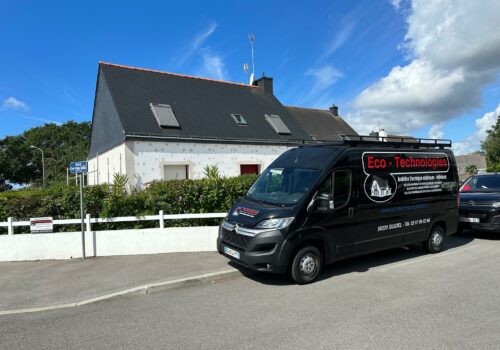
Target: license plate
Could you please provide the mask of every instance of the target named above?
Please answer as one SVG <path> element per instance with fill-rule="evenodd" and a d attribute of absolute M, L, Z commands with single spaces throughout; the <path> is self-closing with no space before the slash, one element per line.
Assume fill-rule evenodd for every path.
<path fill-rule="evenodd" d="M 224 247 L 224 253 L 237 259 L 240 259 L 240 252 L 234 250 L 225 246 Z"/>
<path fill-rule="evenodd" d="M 467 217 L 460 217 L 460 221 L 462 222 L 466 222 L 479 223 L 480 221 L 480 219 L 479 218 Z"/>

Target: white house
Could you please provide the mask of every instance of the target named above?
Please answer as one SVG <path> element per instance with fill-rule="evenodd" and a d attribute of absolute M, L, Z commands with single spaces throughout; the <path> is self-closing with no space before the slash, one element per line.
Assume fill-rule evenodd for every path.
<path fill-rule="evenodd" d="M 388 181 L 375 176 L 372 182 L 371 189 L 371 196 L 374 197 L 384 197 L 388 196 L 392 194 L 392 190 L 390 186 Z"/>
<path fill-rule="evenodd" d="M 335 106 L 328 110 L 318 110 L 283 106 L 274 95 L 272 78 L 262 77 L 252 85 L 246 85 L 123 66 L 100 62 L 98 70 L 89 154 L 88 184 L 112 183 L 114 174 L 123 174 L 127 176 L 130 185 L 141 187 L 154 180 L 171 179 L 202 178 L 205 166 L 217 164 L 221 175 L 232 176 L 248 173 L 258 173 L 266 167 L 285 150 L 302 142 L 318 139 L 338 140 L 340 134 L 356 134 L 339 116 Z"/>

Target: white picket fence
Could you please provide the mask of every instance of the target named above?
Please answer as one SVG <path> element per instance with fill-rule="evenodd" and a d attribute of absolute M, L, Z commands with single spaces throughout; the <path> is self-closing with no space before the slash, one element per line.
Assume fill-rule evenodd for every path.
<path fill-rule="evenodd" d="M 136 216 L 115 217 L 109 218 L 92 218 L 90 214 L 86 214 L 84 221 L 85 225 L 85 231 L 90 232 L 92 231 L 92 224 L 99 223 L 135 222 L 138 221 L 159 221 L 159 228 L 164 228 L 165 220 L 196 219 L 201 219 L 224 218 L 227 213 L 211 213 L 189 214 L 169 214 L 165 215 L 163 210 L 160 210 L 158 215 Z M 12 217 L 9 217 L 7 222 L 0 222 L 0 227 L 7 227 L 9 236 L 14 234 L 14 227 L 30 226 L 30 221 L 14 221 Z M 81 219 L 61 219 L 59 220 L 54 220 L 53 225 L 68 225 L 81 224 Z"/>
<path fill-rule="evenodd" d="M 219 226 L 165 227 L 165 220 L 207 219 L 224 218 L 226 213 L 180 214 L 165 215 L 161 210 L 158 215 L 118 217 L 110 218 L 93 218 L 87 214 L 84 221 L 85 227 L 85 250 L 88 257 L 123 255 L 152 254 L 184 252 L 217 251 L 216 242 Z M 55 259 L 70 259 L 82 256 L 82 237 L 81 232 L 62 232 L 46 234 L 14 234 L 14 227 L 29 226 L 30 221 L 15 221 L 10 217 L 7 222 L 0 222 L 0 227 L 7 227 L 9 234 L 0 235 L 0 261 L 21 261 Z M 133 229 L 97 230 L 92 231 L 92 225 L 100 223 L 135 222 L 139 221 L 158 221 L 157 228 Z M 54 225 L 81 225 L 81 219 L 54 220 Z M 29 227 L 26 231 L 30 231 Z"/>

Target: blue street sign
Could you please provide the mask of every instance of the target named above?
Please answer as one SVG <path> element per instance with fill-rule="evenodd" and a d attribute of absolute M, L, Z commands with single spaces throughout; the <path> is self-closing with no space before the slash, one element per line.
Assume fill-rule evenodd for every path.
<path fill-rule="evenodd" d="M 70 165 L 70 172 L 73 174 L 87 173 L 88 171 L 88 162 L 86 161 L 81 161 L 79 162 L 71 162 Z"/>

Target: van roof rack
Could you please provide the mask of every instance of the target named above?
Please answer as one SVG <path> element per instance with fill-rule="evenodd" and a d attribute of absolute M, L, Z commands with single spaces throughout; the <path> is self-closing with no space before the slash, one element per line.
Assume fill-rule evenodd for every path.
<path fill-rule="evenodd" d="M 420 138 L 393 136 L 381 136 L 359 135 L 340 135 L 344 144 L 354 145 L 352 146 L 361 145 L 367 145 L 367 144 L 380 146 L 395 147 L 399 147 L 403 146 L 415 148 L 436 148 L 443 149 L 452 146 L 452 141 L 448 139 L 438 139 Z"/>

